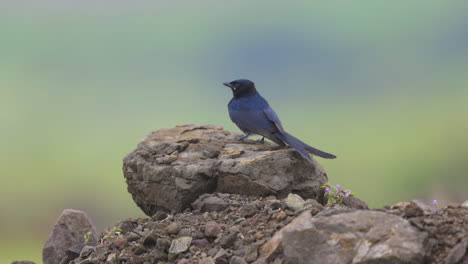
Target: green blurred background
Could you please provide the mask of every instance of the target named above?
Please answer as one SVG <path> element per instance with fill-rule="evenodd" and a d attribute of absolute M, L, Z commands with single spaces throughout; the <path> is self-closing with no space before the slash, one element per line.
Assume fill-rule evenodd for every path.
<path fill-rule="evenodd" d="M 123 157 L 132 150 L 143 136 L 153 130 L 189 123 L 223 125 L 227 130 L 238 131 L 228 118 L 226 105 L 232 94 L 220 83 L 240 78 L 252 79 L 280 116 L 287 130 L 312 145 L 338 155 L 336 160 L 320 160 L 328 172 L 331 182 L 345 186 L 374 207 L 417 198 L 439 199 L 443 202 L 467 200 L 468 109 L 468 2 L 447 0 L 356 1 L 141 1 L 1 0 L 0 5 L 0 235 L 0 263 L 8 263 L 14 259 L 29 259 L 41 264 L 41 248 L 55 220 L 64 208 L 75 208 L 87 211 L 101 230 L 122 218 L 143 216 L 127 192 L 121 169 Z"/>

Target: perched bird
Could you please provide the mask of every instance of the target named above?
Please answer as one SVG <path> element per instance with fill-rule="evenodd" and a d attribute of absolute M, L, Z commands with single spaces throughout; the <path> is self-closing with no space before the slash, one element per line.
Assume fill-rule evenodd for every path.
<path fill-rule="evenodd" d="M 267 101 L 258 93 L 253 82 L 245 79 L 241 79 L 230 82 L 225 82 L 224 85 L 231 88 L 233 96 L 228 105 L 229 114 L 231 119 L 245 135 L 238 139 L 243 140 L 253 134 L 264 136 L 261 140 L 262 142 L 265 137 L 271 140 L 281 146 L 289 145 L 304 157 L 307 161 L 312 161 L 310 154 L 322 157 L 328 159 L 336 158 L 336 156 L 319 150 L 308 145 L 286 132 L 283 127 L 279 118 L 273 109 L 269 105 Z"/>

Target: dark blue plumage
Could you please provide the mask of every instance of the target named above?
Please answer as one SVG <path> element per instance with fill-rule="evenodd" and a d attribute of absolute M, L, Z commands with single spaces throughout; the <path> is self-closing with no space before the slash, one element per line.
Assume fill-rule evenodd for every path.
<path fill-rule="evenodd" d="M 316 149 L 306 144 L 284 131 L 280 119 L 268 103 L 257 91 L 253 82 L 243 79 L 242 79 L 223 84 L 231 88 L 234 96 L 228 104 L 229 113 L 231 120 L 245 133 L 241 140 L 253 134 L 260 135 L 269 139 L 281 146 L 288 145 L 295 149 L 299 153 L 307 160 L 311 161 L 310 154 L 329 159 L 337 157 L 333 155 Z"/>

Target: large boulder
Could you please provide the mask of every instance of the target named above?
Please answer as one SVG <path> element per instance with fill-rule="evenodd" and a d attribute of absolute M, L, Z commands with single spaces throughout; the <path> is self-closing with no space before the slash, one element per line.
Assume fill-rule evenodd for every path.
<path fill-rule="evenodd" d="M 58 219 L 43 248 L 43 264 L 52 264 L 67 263 L 74 258 L 78 257 L 81 250 L 85 245 L 85 243 L 92 245 L 96 245 L 98 241 L 97 233 L 95 227 L 86 213 L 81 211 L 70 209 L 65 209 Z M 85 236 L 90 231 L 88 241 L 85 241 Z"/>
<path fill-rule="evenodd" d="M 210 126 L 184 125 L 169 129 L 162 129 L 151 133 L 140 142 L 135 150 L 124 158 L 123 170 L 128 186 L 128 190 L 139 207 L 148 215 L 153 215 L 160 210 L 178 212 L 189 206 L 199 196 L 204 193 L 218 192 L 262 196 L 275 195 L 279 197 L 284 197 L 291 192 L 296 193 L 305 199 L 309 198 L 316 199 L 321 192 L 321 186 L 327 182 L 327 175 L 321 166 L 315 161 L 308 163 L 297 153 L 289 147 L 280 147 L 273 143 L 262 143 L 251 140 L 240 142 L 237 138 L 241 135 L 224 130 L 222 127 Z"/>
<path fill-rule="evenodd" d="M 354 212 L 343 213 L 326 217 L 312 217 L 310 212 L 305 212 L 295 219 L 288 225 L 276 233 L 274 237 L 260 249 L 261 256 L 255 264 L 271 262 L 276 255 L 282 254 L 286 263 L 353 263 L 357 264 L 372 263 L 389 264 L 424 263 L 425 259 L 428 254 L 426 246 L 427 233 L 420 231 L 404 219 L 388 213 L 365 210 L 352 211 Z"/>

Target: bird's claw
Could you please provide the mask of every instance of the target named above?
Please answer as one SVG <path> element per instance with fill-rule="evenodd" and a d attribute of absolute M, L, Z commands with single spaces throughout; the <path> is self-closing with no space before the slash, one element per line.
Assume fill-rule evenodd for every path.
<path fill-rule="evenodd" d="M 264 142 L 265 144 L 265 139 L 263 136 L 261 139 L 257 139 L 257 142 L 259 142 L 263 144 Z"/>

